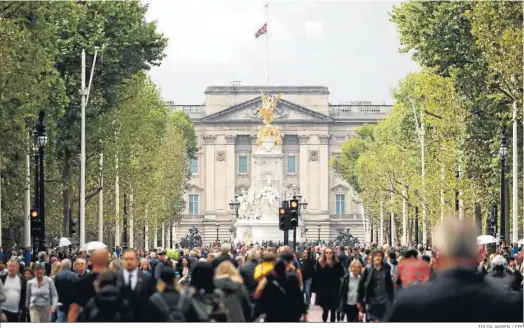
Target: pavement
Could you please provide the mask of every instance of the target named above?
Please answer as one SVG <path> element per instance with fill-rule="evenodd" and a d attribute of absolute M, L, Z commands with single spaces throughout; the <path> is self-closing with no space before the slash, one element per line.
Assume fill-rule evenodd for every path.
<path fill-rule="evenodd" d="M 322 322 L 322 310 L 318 305 L 314 305 L 316 295 L 313 293 L 312 295 L 310 308 L 308 314 L 308 322 Z"/>

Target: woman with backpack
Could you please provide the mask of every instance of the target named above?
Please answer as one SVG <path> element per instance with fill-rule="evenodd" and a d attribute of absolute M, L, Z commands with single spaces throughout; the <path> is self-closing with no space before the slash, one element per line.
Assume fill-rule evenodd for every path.
<path fill-rule="evenodd" d="M 190 285 L 186 292 L 190 295 L 197 310 L 208 316 L 210 322 L 229 322 L 229 317 L 231 312 L 226 305 L 226 294 L 220 289 L 215 287 L 213 263 L 203 262 L 197 264 L 193 270 Z"/>
<path fill-rule="evenodd" d="M 150 297 L 148 302 L 147 317 L 147 322 L 204 322 L 208 320 L 207 316 L 197 310 L 190 296 L 186 294 L 183 288 L 180 293 L 176 281 L 175 270 L 171 267 L 165 265 L 160 267 L 159 279 L 157 282 L 157 292 Z"/>
<path fill-rule="evenodd" d="M 249 294 L 243 282 L 243 280 L 239 272 L 230 261 L 222 261 L 215 270 L 215 276 L 214 281 L 215 287 L 221 290 L 225 295 L 225 305 L 229 311 L 228 322 L 252 322 L 252 306 L 249 300 Z"/>

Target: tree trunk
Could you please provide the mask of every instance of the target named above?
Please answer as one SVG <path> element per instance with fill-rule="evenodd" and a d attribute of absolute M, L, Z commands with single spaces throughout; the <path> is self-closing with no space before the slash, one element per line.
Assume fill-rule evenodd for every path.
<path fill-rule="evenodd" d="M 478 233 L 479 235 L 482 234 L 482 216 L 481 207 L 479 203 L 475 203 L 474 206 L 474 216 L 476 228 L 478 229 Z"/>

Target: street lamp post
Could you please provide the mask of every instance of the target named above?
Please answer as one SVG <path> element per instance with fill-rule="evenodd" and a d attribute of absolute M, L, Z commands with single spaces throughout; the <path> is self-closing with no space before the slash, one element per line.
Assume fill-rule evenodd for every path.
<path fill-rule="evenodd" d="M 46 146 L 48 139 L 45 129 L 44 121 L 45 117 L 45 111 L 40 111 L 39 115 L 39 119 L 37 124 L 35 128 L 36 133 L 34 134 L 36 137 L 36 146 L 38 147 L 39 173 L 38 181 L 39 189 L 37 193 L 38 195 L 38 202 L 36 202 L 39 209 L 40 221 L 40 229 L 38 249 L 40 251 L 46 251 L 46 235 L 45 212 L 44 178 L 45 174 L 44 161 L 44 147 Z"/>
<path fill-rule="evenodd" d="M 457 189 L 455 191 L 455 211 L 457 215 L 459 214 L 460 210 L 460 196 L 459 189 L 457 186 Z M 457 182 L 460 181 L 461 176 L 461 172 L 460 167 L 459 167 L 456 173 L 456 176 Z"/>
<path fill-rule="evenodd" d="M 240 204 L 240 203 L 238 200 L 239 195 L 237 194 L 236 193 L 234 197 L 231 201 L 228 205 L 229 205 L 231 210 L 234 210 L 234 213 L 236 217 L 237 219 L 239 215 L 238 212 Z"/>
<path fill-rule="evenodd" d="M 215 223 L 216 231 L 216 240 L 218 244 L 219 242 L 219 235 L 220 223 L 218 221 Z"/>
<path fill-rule="evenodd" d="M 123 228 L 122 245 L 122 249 L 123 251 L 127 250 L 128 246 L 128 231 L 127 212 L 127 195 L 125 192 L 124 194 L 123 221 Z"/>
<path fill-rule="evenodd" d="M 506 206 L 505 202 L 506 198 L 505 185 L 505 162 L 508 151 L 507 143 L 505 133 L 505 126 L 503 126 L 501 136 L 501 142 L 499 151 L 500 159 L 500 180 L 501 178 L 500 185 L 500 201 L 501 213 L 500 236 L 500 240 L 505 241 L 506 222 L 505 223 L 506 217 Z"/>
<path fill-rule="evenodd" d="M 320 237 L 321 223 L 319 222 L 317 222 L 317 239 L 319 246 L 320 244 Z"/>

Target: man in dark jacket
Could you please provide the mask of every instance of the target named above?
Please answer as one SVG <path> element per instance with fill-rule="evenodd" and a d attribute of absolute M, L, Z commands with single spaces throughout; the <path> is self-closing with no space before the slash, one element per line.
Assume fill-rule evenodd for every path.
<path fill-rule="evenodd" d="M 57 322 L 66 322 L 68 312 L 73 299 L 74 287 L 75 282 L 77 279 L 77 274 L 70 270 L 72 265 L 70 259 L 64 259 L 61 263 L 62 266 L 61 271 L 54 279 L 57 292 L 59 297 L 58 301 L 60 305 L 58 306 L 57 317 Z"/>
<path fill-rule="evenodd" d="M 302 275 L 304 289 L 306 308 L 307 306 L 308 310 L 311 303 L 312 285 L 313 279 L 315 275 L 316 260 L 314 259 L 314 255 L 310 249 L 304 251 L 303 256 L 300 260 L 300 267 Z"/>
<path fill-rule="evenodd" d="M 507 262 L 505 258 L 501 255 L 496 255 L 491 262 L 492 269 L 484 278 L 485 281 L 495 287 L 502 290 L 509 290 L 520 291 L 521 289 L 520 283 L 517 279 L 513 272 L 507 267 Z"/>
<path fill-rule="evenodd" d="M 1 304 L 1 312 L 6 318 L 8 322 L 23 322 L 22 318 L 24 318 L 27 311 L 25 307 L 26 299 L 26 281 L 22 274 L 19 273 L 19 266 L 16 260 L 10 260 L 8 263 L 7 274 L 0 276 L 0 281 L 3 286 L 3 291 L 6 297 L 5 302 Z"/>
<path fill-rule="evenodd" d="M 238 267 L 238 264 L 236 260 L 230 256 L 231 249 L 229 244 L 226 243 L 222 245 L 221 250 L 221 255 L 218 257 L 214 259 L 212 264 L 214 268 L 218 267 L 219 264 L 224 261 L 229 261 L 233 263 L 235 267 Z"/>
<path fill-rule="evenodd" d="M 345 252 L 346 251 L 345 246 L 340 246 L 339 249 L 337 256 L 339 261 L 343 267 L 346 273 L 348 270 L 350 262 L 349 261 L 350 259 Z"/>
<path fill-rule="evenodd" d="M 189 263 L 189 265 L 191 272 L 192 272 L 197 263 L 198 263 L 199 259 L 197 256 L 197 252 L 193 250 L 191 251 L 190 251 L 188 259 Z"/>
<path fill-rule="evenodd" d="M 258 253 L 255 249 L 251 249 L 247 254 L 246 262 L 238 268 L 242 278 L 245 286 L 248 291 L 251 301 L 253 301 L 253 295 L 256 289 L 258 284 L 254 278 L 255 269 L 258 264 L 259 257 Z"/>
<path fill-rule="evenodd" d="M 454 218 L 443 222 L 436 232 L 435 244 L 439 245 L 439 266 L 440 272 L 438 278 L 428 285 L 416 285 L 402 290 L 397 294 L 396 301 L 391 310 L 386 316 L 384 321 L 391 322 L 523 322 L 523 302 L 522 293 L 510 292 L 494 287 L 487 283 L 476 273 L 477 259 L 478 253 L 476 240 L 478 233 L 470 221 Z"/>
<path fill-rule="evenodd" d="M 349 257 L 349 261 L 350 263 L 354 261 L 352 260 L 359 260 L 364 268 L 365 264 L 359 250 L 358 246 L 355 246 L 352 251 L 353 251 L 351 255 Z"/>
<path fill-rule="evenodd" d="M 367 266 L 363 273 L 359 282 L 358 299 L 358 307 L 366 311 L 367 320 L 371 322 L 379 322 L 383 320 L 384 315 L 390 307 L 394 299 L 394 288 L 389 266 L 385 266 L 384 261 L 384 253 L 380 250 L 376 250 L 370 255 L 372 256 L 373 264 Z"/>
<path fill-rule="evenodd" d="M 159 261 L 157 265 L 155 266 L 154 271 L 154 276 L 157 281 L 160 277 L 160 275 L 163 266 L 167 266 L 172 267 L 173 265 L 172 261 L 167 257 L 167 254 L 165 250 L 161 250 L 159 253 Z"/>

